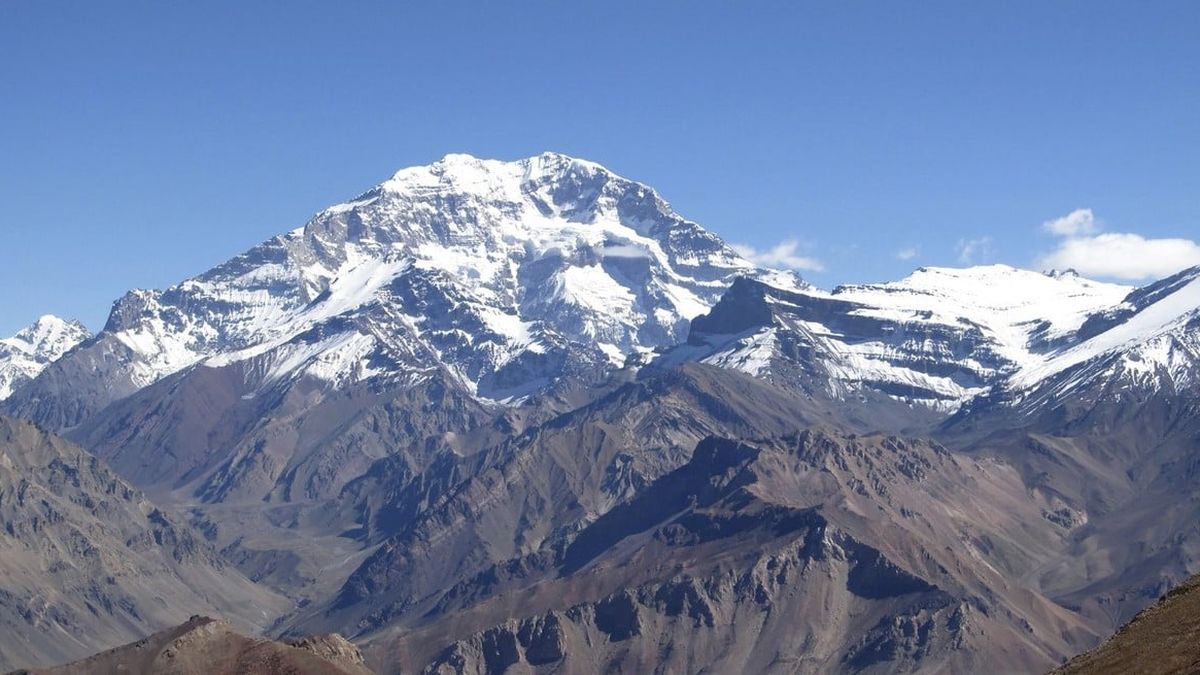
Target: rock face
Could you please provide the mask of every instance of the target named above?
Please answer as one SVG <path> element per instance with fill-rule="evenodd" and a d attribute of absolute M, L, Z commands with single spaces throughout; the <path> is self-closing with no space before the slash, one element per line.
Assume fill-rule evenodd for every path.
<path fill-rule="evenodd" d="M 1163 596 L 1155 605 L 1140 612 L 1114 636 L 1096 649 L 1072 659 L 1065 665 L 1053 671 L 1054 675 L 1117 675 L 1136 672 L 1148 675 L 1171 675 L 1197 672 L 1200 668 L 1200 578 L 1192 577 Z"/>
<path fill-rule="evenodd" d="M 365 638 L 368 660 L 387 672 L 497 673 L 513 667 L 542 672 L 837 672 L 996 669 L 1007 672 L 1035 671 L 1060 654 L 1096 639 L 1089 623 L 1027 589 L 1006 589 L 1000 579 L 1021 576 L 1054 548 L 1059 536 L 1054 526 L 1038 518 L 1039 505 L 1028 500 L 1017 473 L 1001 465 L 961 458 L 935 444 L 881 436 L 851 438 L 833 432 L 807 431 L 795 436 L 749 443 L 713 438 L 701 442 L 687 464 L 651 483 L 635 497 L 590 523 L 565 547 L 504 562 L 442 598 L 435 610 L 391 617 L 390 627 Z M 951 514 L 942 505 L 959 504 L 966 510 Z"/>
<path fill-rule="evenodd" d="M 167 515 L 96 459 L 80 449 L 26 423 L 0 417 L 0 626 L 0 667 L 8 668 L 60 662 L 84 656 L 182 619 L 199 610 L 222 613 L 247 629 L 260 628 L 289 605 L 281 597 L 252 583 L 219 556 L 199 534 Z"/>
<path fill-rule="evenodd" d="M 64 666 L 20 672 L 32 675 L 89 675 L 97 673 L 127 673 L 135 675 L 238 675 L 249 673 L 260 675 L 368 675 L 372 672 L 364 666 L 362 656 L 354 646 L 338 635 L 317 636 L 286 643 L 246 637 L 237 633 L 227 623 L 206 617 L 194 616 L 182 625 L 155 634 L 133 643 Z"/>
<path fill-rule="evenodd" d="M 90 332 L 81 324 L 51 315 L 46 315 L 11 337 L 0 340 L 0 400 L 8 398 L 14 390 L 33 379 L 52 362 L 91 336 Z"/>

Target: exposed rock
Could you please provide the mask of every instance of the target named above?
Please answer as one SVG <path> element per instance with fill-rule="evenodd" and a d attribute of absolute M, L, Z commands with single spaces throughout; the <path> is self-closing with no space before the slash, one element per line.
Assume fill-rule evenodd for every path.
<path fill-rule="evenodd" d="M 133 643 L 63 666 L 16 672 L 31 675 L 92 675 L 98 673 L 127 673 L 131 675 L 241 675 L 251 673 L 258 675 L 369 675 L 371 671 L 363 665 L 362 656 L 354 646 L 336 634 L 298 640 L 290 644 L 240 635 L 224 622 L 201 616 L 194 616 L 182 625 L 155 634 Z"/>
<path fill-rule="evenodd" d="M 283 598 L 252 583 L 226 562 L 199 534 L 168 516 L 98 460 L 77 447 L 21 421 L 0 418 L 0 668 L 40 665 L 78 658 L 184 619 L 196 611 L 223 612 L 245 629 L 261 629 L 290 605 Z"/>

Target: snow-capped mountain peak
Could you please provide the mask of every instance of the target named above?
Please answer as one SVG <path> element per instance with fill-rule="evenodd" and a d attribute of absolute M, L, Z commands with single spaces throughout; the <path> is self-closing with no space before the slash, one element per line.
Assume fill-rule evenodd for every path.
<path fill-rule="evenodd" d="M 0 339 L 0 400 L 7 398 L 15 388 L 35 377 L 49 364 L 90 336 L 90 332 L 78 322 L 66 320 L 53 315 L 43 315 L 30 325 L 8 338 Z"/>
<path fill-rule="evenodd" d="M 95 403 L 67 406 L 71 412 L 57 424 L 70 425 L 91 408 L 132 392 L 167 375 L 203 363 L 217 368 L 242 363 L 255 387 L 307 376 L 334 386 L 377 376 L 414 377 L 439 369 L 481 398 L 508 399 L 540 391 L 568 372 L 596 376 L 642 354 L 684 339 L 690 319 L 709 310 L 736 276 L 767 279 L 787 289 L 808 287 L 795 273 L 757 268 L 704 228 L 679 216 L 654 190 L 590 162 L 552 153 L 509 162 L 452 154 L 428 166 L 404 169 L 357 197 L 319 212 L 304 226 L 266 242 L 202 274 L 163 291 L 135 291 L 118 301 L 90 359 L 101 359 L 105 365 L 86 368 L 109 380 L 81 394 Z"/>
<path fill-rule="evenodd" d="M 870 391 L 948 412 L 1067 344 L 1090 316 L 1121 301 L 1132 289 L 1069 275 L 1050 276 L 1001 264 L 958 269 L 926 267 L 895 283 L 843 285 L 829 292 L 809 288 L 791 291 L 749 281 L 735 286 L 710 314 L 695 321 L 688 346 L 676 351 L 713 364 L 745 370 L 752 374 L 824 389 L 837 397 L 854 397 Z"/>

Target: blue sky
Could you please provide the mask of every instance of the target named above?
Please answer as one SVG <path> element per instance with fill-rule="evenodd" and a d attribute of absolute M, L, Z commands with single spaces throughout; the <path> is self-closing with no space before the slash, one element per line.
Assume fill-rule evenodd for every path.
<path fill-rule="evenodd" d="M 73 2 L 6 0 L 0 10 L 0 334 L 8 334 L 45 312 L 73 316 L 98 329 L 112 301 L 130 287 L 162 287 L 186 278 L 272 235 L 297 227 L 324 206 L 349 198 L 404 166 L 428 163 L 451 151 L 508 159 L 554 150 L 591 159 L 657 188 L 684 215 L 777 264 L 795 264 L 818 285 L 899 278 L 918 265 L 1084 263 L 1094 274 L 1140 279 L 1200 257 L 1200 3 L 1190 2 L 835 3 L 551 2 L 478 3 L 264 2 Z"/>

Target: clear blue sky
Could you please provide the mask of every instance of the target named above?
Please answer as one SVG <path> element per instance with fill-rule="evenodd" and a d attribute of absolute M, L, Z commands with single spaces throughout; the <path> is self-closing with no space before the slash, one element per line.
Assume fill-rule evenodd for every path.
<path fill-rule="evenodd" d="M 8 334 L 45 311 L 76 317 L 98 329 L 112 301 L 130 287 L 162 287 L 186 278 L 270 236 L 298 226 L 324 206 L 353 196 L 404 166 L 428 163 L 451 151 L 510 160 L 548 149 L 588 158 L 656 187 L 682 213 L 729 239 L 764 250 L 795 239 L 794 257 L 814 258 L 824 269 L 805 273 L 819 285 L 898 278 L 919 265 L 996 261 L 1031 267 L 1062 242 L 1041 224 L 1081 207 L 1091 208 L 1106 232 L 1189 239 L 1200 237 L 1200 2 L 1064 2 L 949 3 L 443 2 L 73 2 L 2 0 L 0 9 L 0 334 Z"/>

